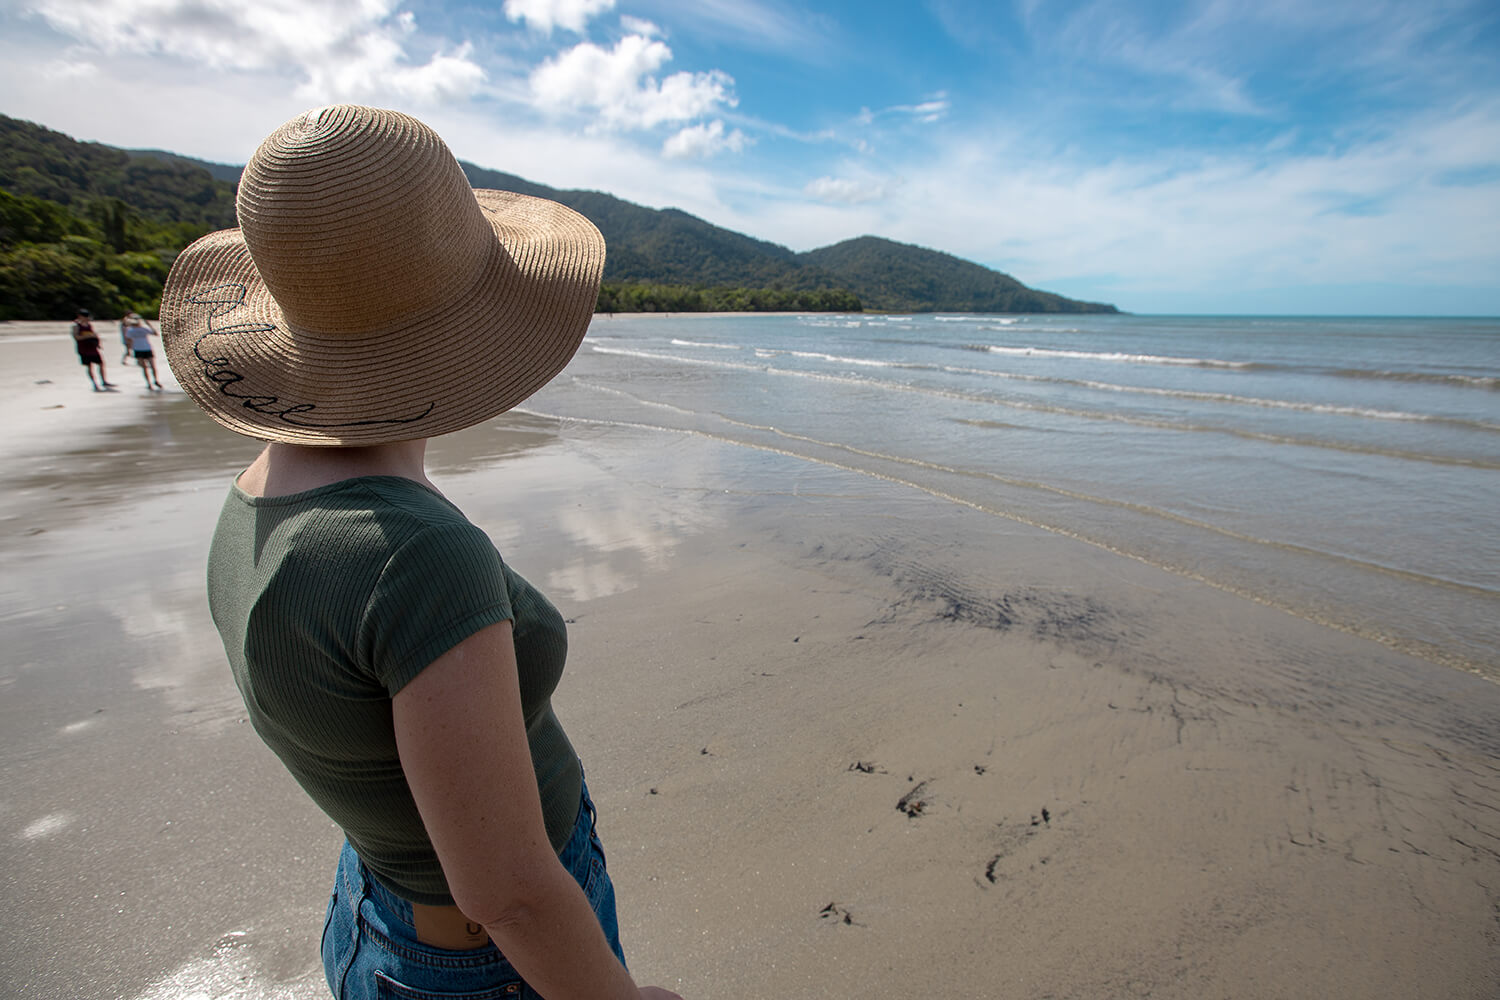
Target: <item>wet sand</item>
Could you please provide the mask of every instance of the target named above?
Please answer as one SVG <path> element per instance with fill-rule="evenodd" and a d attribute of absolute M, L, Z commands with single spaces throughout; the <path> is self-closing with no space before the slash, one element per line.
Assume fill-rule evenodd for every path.
<path fill-rule="evenodd" d="M 620 898 L 624 942 L 638 979 L 675 987 L 688 997 L 1492 997 L 1500 994 L 1500 688 L 1093 548 L 941 503 L 927 495 L 713 442 L 514 415 L 433 444 L 433 478 L 572 619 L 570 666 L 556 705 L 586 764 Z M 0 325 L 3 449 L 0 753 L 7 932 L 0 954 L 2 992 L 36 998 L 322 997 L 317 936 L 340 835 L 309 804 L 246 725 L 201 594 L 204 551 L 229 478 L 258 448 L 203 418 L 163 372 L 164 394 L 147 394 L 137 371 L 110 364 L 119 393 L 90 393 L 64 325 Z"/>

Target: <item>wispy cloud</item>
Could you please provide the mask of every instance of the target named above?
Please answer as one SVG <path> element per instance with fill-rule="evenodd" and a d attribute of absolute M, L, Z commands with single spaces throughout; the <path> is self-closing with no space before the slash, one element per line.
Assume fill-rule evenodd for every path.
<path fill-rule="evenodd" d="M 904 117 L 923 123 L 933 123 L 943 118 L 950 111 L 951 105 L 946 92 L 939 92 L 917 103 L 892 105 L 878 110 L 863 107 L 857 118 L 858 123 L 865 125 L 871 124 L 881 117 L 892 116 Z"/>
<path fill-rule="evenodd" d="M 1182 110 L 1205 110 L 1236 115 L 1263 115 L 1266 109 L 1252 95 L 1247 81 L 1236 69 L 1236 60 L 1226 57 L 1225 48 L 1234 44 L 1231 14 L 1222 0 L 1196 6 L 1187 16 L 1165 28 L 1149 22 L 1151 11 L 1095 1 L 1072 9 L 1057 23 L 1040 26 L 1031 36 L 1039 44 L 1060 51 L 1069 61 L 1107 69 L 1111 67 L 1141 79 L 1154 80 L 1160 89 L 1157 99 Z"/>
<path fill-rule="evenodd" d="M 832 32 L 828 18 L 813 12 L 811 5 L 753 0 L 695 0 L 689 4 L 676 0 L 654 0 L 648 3 L 636 5 L 660 10 L 659 20 L 668 20 L 717 43 L 749 48 L 802 59 L 826 57 Z"/>
<path fill-rule="evenodd" d="M 806 185 L 804 192 L 807 196 L 822 202 L 834 204 L 857 205 L 885 200 L 892 188 L 888 183 L 868 178 L 861 178 L 824 176 L 816 179 Z"/>

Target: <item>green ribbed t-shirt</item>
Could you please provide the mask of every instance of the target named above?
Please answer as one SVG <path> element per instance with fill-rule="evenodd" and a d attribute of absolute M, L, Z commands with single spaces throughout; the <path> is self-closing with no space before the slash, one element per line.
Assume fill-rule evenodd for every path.
<path fill-rule="evenodd" d="M 432 661 L 475 632 L 498 621 L 512 621 L 525 723 L 549 837 L 558 850 L 568 841 L 579 807 L 582 783 L 580 764 L 550 705 L 567 656 L 563 618 L 544 596 L 506 565 L 487 536 L 441 495 L 421 484 L 401 477 L 363 477 L 281 497 L 251 497 L 235 485 L 224 505 L 212 542 L 208 567 L 208 602 L 254 728 L 316 803 L 341 827 L 361 859 L 388 888 L 412 902 L 443 906 L 453 900 L 399 764 L 390 699 Z"/>

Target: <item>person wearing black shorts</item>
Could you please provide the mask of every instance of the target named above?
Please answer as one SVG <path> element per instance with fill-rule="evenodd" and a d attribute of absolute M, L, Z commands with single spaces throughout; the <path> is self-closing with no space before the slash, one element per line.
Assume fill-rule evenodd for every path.
<path fill-rule="evenodd" d="M 142 371 L 148 390 L 161 390 L 162 386 L 157 377 L 150 338 L 156 331 L 143 319 L 137 317 L 122 331 L 127 343 Z"/>

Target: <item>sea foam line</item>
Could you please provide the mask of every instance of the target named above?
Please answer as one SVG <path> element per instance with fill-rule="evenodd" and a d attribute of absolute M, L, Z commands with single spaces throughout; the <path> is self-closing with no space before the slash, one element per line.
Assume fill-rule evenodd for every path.
<path fill-rule="evenodd" d="M 738 351 L 743 349 L 742 345 L 734 344 L 727 344 L 699 342 L 674 338 L 669 342 L 674 346 L 678 346 Z"/>
<path fill-rule="evenodd" d="M 955 316 L 935 315 L 930 318 L 937 322 L 962 323 L 976 323 L 984 325 L 993 325 L 1008 326 L 1026 322 L 1024 317 L 998 317 L 986 315 L 982 316 Z"/>
<path fill-rule="evenodd" d="M 886 368 L 931 367 L 927 365 L 913 365 L 905 363 L 834 355 L 818 352 L 799 351 L 787 349 L 757 348 L 755 352 L 757 357 L 768 358 L 779 356 L 789 356 L 804 359 L 826 361 L 832 363 L 854 365 L 864 367 Z"/>
<path fill-rule="evenodd" d="M 1256 363 L 1231 361 L 1219 359 L 1125 353 L 1121 352 L 1094 352 L 1035 347 L 1018 347 L 1002 345 L 976 344 L 964 345 L 965 349 L 1007 356 L 1102 361 L 1118 363 L 1148 364 L 1233 369 L 1249 369 L 1257 367 Z"/>

